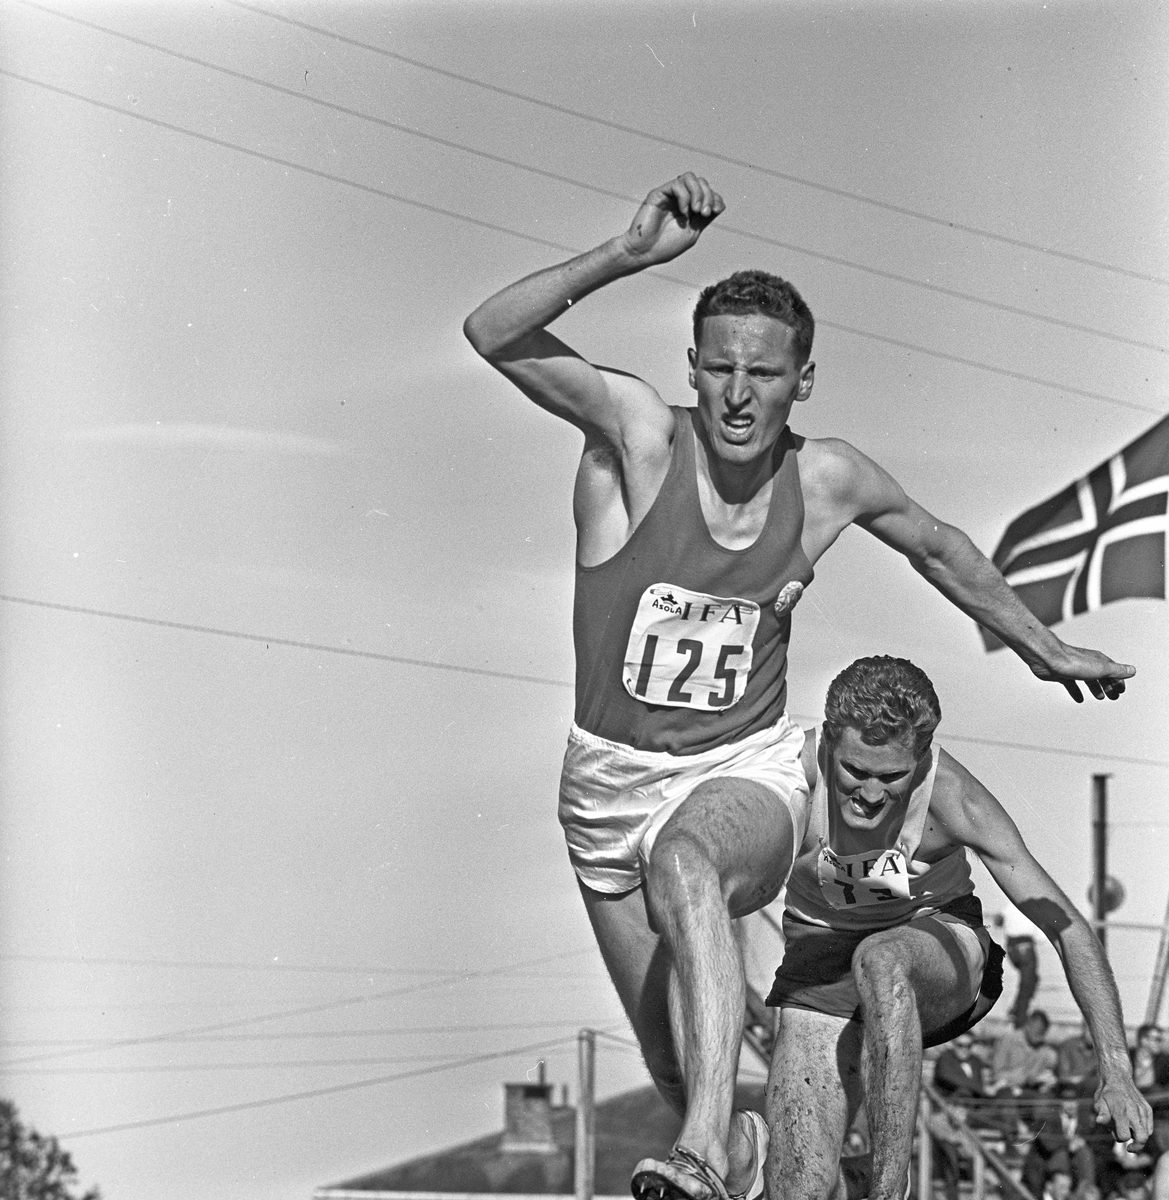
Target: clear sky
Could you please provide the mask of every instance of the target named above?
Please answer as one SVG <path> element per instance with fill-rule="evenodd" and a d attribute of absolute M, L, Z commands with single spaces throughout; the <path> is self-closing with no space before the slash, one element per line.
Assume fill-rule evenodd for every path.
<path fill-rule="evenodd" d="M 672 402 L 688 403 L 684 357 L 695 289 L 743 265 L 792 277 L 818 316 L 816 392 L 792 420 L 799 433 L 844 436 L 890 469 L 917 499 L 991 550 L 1009 520 L 1112 454 L 1169 410 L 1166 12 L 1150 2 L 682 3 L 98 3 L 0 3 L 0 368 L 3 387 L 3 787 L 0 974 L 6 1094 L 42 1131 L 56 1133 L 111 1200 L 307 1197 L 313 1188 L 499 1128 L 503 1079 L 523 1079 L 545 1057 L 553 1082 L 573 1084 L 576 1029 L 625 1030 L 583 917 L 555 819 L 556 778 L 571 707 L 571 479 L 580 440 L 479 363 L 459 334 L 464 314 L 505 282 L 620 232 L 649 188 L 688 168 L 709 176 L 728 208 L 691 255 L 574 306 L 557 330 L 589 357 L 641 374 Z M 860 653 L 907 654 L 934 677 L 946 713 L 940 738 L 1005 801 L 1040 857 L 1081 904 L 1090 872 L 1090 774 L 1111 772 L 1112 868 L 1129 892 L 1117 919 L 1157 925 L 1166 907 L 1169 651 L 1164 602 L 1124 601 L 1058 631 L 1140 668 L 1123 702 L 1076 706 L 1005 652 L 986 656 L 974 628 L 888 551 L 858 531 L 829 552 L 795 617 L 790 709 L 813 722 L 829 678 Z M 1157 937 L 1128 930 L 1110 940 L 1129 1020 L 1142 1018 Z M 629 1047 L 603 1041 L 598 1074 L 603 1093 L 645 1080 Z M 1066 992 L 1046 989 L 1044 1003 L 1067 1016 Z"/>

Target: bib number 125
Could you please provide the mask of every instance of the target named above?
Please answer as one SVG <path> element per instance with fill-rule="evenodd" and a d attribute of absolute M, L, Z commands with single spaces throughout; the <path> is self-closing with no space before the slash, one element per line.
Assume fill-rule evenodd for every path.
<path fill-rule="evenodd" d="M 623 683 L 630 695 L 649 704 L 713 711 L 730 707 L 743 697 L 751 666 L 753 638 L 758 625 L 760 609 L 754 602 L 697 593 L 668 584 L 656 584 L 647 589 L 640 599 L 627 647 Z"/>

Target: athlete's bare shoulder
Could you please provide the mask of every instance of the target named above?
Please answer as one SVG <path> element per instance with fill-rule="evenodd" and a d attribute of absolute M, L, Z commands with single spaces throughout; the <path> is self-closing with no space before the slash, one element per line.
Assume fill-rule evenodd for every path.
<path fill-rule="evenodd" d="M 622 458 L 631 451 L 641 455 L 656 452 L 669 454 L 675 431 L 675 414 L 652 385 L 636 375 L 626 371 L 597 364 L 596 368 L 604 383 L 613 405 L 620 415 L 619 421 L 613 422 L 609 429 L 587 430 L 588 440 L 607 439 Z"/>
<path fill-rule="evenodd" d="M 939 761 L 929 808 L 930 825 L 947 841 L 979 851 L 1006 839 L 1018 838 L 1017 830 L 1000 802 L 965 766 L 946 750 L 938 747 Z"/>
<path fill-rule="evenodd" d="M 619 551 L 652 507 L 669 468 L 673 444 L 679 428 L 675 413 L 649 384 L 632 374 L 603 366 L 598 368 L 615 406 L 624 410 L 618 429 L 585 428 L 585 440 L 574 489 L 573 506 L 578 538 L 577 559 L 584 566 L 598 565 Z"/>
<path fill-rule="evenodd" d="M 865 472 L 871 469 L 880 469 L 870 458 L 850 443 L 838 437 L 811 438 L 793 434 L 796 442 L 802 487 L 806 498 L 810 489 L 815 497 L 838 498 L 850 496 L 855 492 L 858 471 Z"/>
<path fill-rule="evenodd" d="M 803 543 L 804 551 L 813 563 L 830 547 L 842 531 L 855 520 L 862 508 L 860 483 L 875 464 L 849 443 L 837 438 L 810 438 L 793 434 L 797 450 L 800 482 L 805 508 Z"/>

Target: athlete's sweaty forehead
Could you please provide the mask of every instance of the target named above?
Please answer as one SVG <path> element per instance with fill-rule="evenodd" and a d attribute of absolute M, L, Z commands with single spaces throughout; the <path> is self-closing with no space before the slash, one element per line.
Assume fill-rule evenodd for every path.
<path fill-rule="evenodd" d="M 732 314 L 724 313 L 711 315 L 702 321 L 696 336 L 695 353 L 700 360 L 726 353 L 733 348 L 749 349 L 755 355 L 782 357 L 798 367 L 806 361 L 806 356 L 801 357 L 797 334 L 792 326 L 769 314 L 758 312 Z"/>

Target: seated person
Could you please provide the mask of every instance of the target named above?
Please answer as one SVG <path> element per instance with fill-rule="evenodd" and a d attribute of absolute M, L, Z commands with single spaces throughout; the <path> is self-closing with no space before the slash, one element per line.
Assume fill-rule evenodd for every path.
<path fill-rule="evenodd" d="M 1094 1093 L 1098 1080 L 1098 1066 L 1090 1029 L 1082 1022 L 1080 1033 L 1058 1044 L 1057 1048 L 1056 1081 L 1061 1090 L 1070 1086 L 1076 1088 L 1080 1096 L 1089 1096 Z"/>
<path fill-rule="evenodd" d="M 944 1097 L 958 1100 L 974 1097 L 984 1097 L 988 1095 L 986 1066 L 974 1053 L 974 1035 L 967 1031 L 956 1037 L 943 1049 L 935 1063 L 933 1081 L 936 1090 Z"/>
<path fill-rule="evenodd" d="M 1142 1024 L 1138 1030 L 1135 1044 L 1130 1054 L 1133 1068 L 1134 1080 L 1139 1090 L 1149 1098 L 1154 1111 L 1154 1128 L 1161 1145 L 1169 1149 L 1169 1055 L 1163 1051 L 1163 1031 L 1154 1024 Z"/>
<path fill-rule="evenodd" d="M 1110 1200 L 1150 1200 L 1149 1180 L 1147 1175 L 1139 1170 L 1127 1170 L 1119 1178 L 1115 1189 L 1110 1195 Z"/>
<path fill-rule="evenodd" d="M 1063 1090 L 1058 1104 L 1035 1111 L 1030 1117 L 1034 1136 L 1023 1164 L 1022 1175 L 1024 1184 L 1033 1195 L 1037 1196 L 1044 1190 L 1046 1179 L 1054 1173 L 1064 1172 L 1070 1175 L 1077 1194 L 1096 1184 L 1096 1163 L 1089 1140 L 1096 1135 L 1096 1126 L 1085 1104 L 1081 1104 L 1076 1088 L 1072 1086 Z"/>
<path fill-rule="evenodd" d="M 1056 1083 L 1057 1051 L 1045 1041 L 1050 1019 L 1043 1010 L 1033 1009 L 1028 1016 L 1023 1028 L 1009 1030 L 997 1041 L 992 1061 L 993 1090 L 996 1094 L 1005 1093 L 1012 1095 L 1035 1095 L 1050 1091 Z"/>

